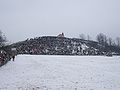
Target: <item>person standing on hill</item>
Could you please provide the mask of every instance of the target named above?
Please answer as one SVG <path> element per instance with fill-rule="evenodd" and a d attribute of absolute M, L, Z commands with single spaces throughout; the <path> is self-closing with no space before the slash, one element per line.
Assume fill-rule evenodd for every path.
<path fill-rule="evenodd" d="M 13 62 L 15 59 L 15 54 L 13 52 L 12 57 Z"/>

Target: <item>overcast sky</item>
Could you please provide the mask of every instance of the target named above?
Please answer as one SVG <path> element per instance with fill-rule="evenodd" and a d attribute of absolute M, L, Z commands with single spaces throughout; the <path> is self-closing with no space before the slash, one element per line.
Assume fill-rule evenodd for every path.
<path fill-rule="evenodd" d="M 66 37 L 78 37 L 80 33 L 88 34 L 92 37 L 94 37 L 100 32 L 112 37 L 116 37 L 120 35 L 120 0 L 0 0 L 0 29 L 6 36 L 9 41 L 14 42 L 22 40 L 24 40 L 27 38 L 43 36 L 49 36 L 53 35 L 53 36 L 57 35 L 62 32 L 64 32 Z"/>

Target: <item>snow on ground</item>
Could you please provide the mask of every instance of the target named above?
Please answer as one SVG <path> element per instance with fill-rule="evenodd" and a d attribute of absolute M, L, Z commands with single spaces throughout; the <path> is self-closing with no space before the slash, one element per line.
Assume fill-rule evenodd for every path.
<path fill-rule="evenodd" d="M 1 67 L 0 68 L 0 90 L 120 90 L 120 57 L 114 56 L 115 57 L 95 56 L 59 56 L 39 55 L 18 55 L 16 58 L 15 62 L 11 61 L 9 62 L 5 65 Z"/>

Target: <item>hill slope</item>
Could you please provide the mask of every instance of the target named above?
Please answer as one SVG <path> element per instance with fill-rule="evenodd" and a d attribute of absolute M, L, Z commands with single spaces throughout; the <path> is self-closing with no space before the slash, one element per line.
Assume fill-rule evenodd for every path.
<path fill-rule="evenodd" d="M 107 48 L 98 44 L 97 42 L 93 41 L 84 40 L 80 39 L 72 38 L 61 37 L 47 36 L 42 36 L 44 37 L 40 37 L 32 39 L 27 40 L 13 44 L 12 47 L 16 47 L 17 49 L 18 54 L 42 54 L 47 55 L 45 54 L 50 55 L 103 55 L 109 52 L 110 51 L 111 51 L 108 46 L 108 48 Z M 112 51 L 113 52 L 115 52 L 114 48 Z"/>

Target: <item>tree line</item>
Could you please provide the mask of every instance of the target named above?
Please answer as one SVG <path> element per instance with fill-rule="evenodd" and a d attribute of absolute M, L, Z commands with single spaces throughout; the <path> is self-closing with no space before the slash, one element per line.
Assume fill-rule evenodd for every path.
<path fill-rule="evenodd" d="M 116 37 L 116 39 L 110 38 L 112 37 L 107 37 L 105 34 L 101 33 L 100 33 L 96 36 L 96 40 L 100 45 L 105 46 L 113 46 L 120 47 L 120 37 Z M 79 38 L 85 40 L 92 40 L 91 36 L 90 35 L 80 34 L 79 33 Z M 93 39 L 93 41 L 94 41 L 94 40 Z"/>

